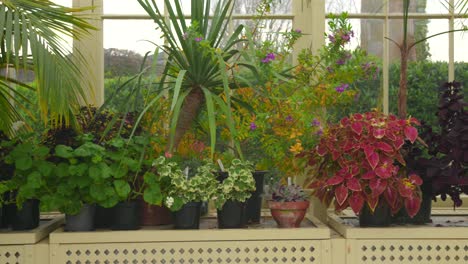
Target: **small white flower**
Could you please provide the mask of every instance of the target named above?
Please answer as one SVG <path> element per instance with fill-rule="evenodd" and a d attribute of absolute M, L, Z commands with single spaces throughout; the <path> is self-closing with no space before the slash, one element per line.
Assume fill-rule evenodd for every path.
<path fill-rule="evenodd" d="M 26 124 L 22 121 L 17 121 L 13 123 L 12 126 L 12 127 L 14 131 L 18 131 L 19 129 L 25 125 Z"/>
<path fill-rule="evenodd" d="M 166 206 L 170 208 L 170 206 L 171 208 L 174 202 L 174 199 L 171 197 L 167 197 L 165 202 Z"/>

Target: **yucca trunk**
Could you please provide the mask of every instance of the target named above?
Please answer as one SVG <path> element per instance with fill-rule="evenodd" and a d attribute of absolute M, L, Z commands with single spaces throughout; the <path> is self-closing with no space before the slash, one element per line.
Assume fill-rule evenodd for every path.
<path fill-rule="evenodd" d="M 204 96 L 203 92 L 200 87 L 195 87 L 186 97 L 182 106 L 176 128 L 174 139 L 173 149 L 170 149 L 170 143 L 168 144 L 167 149 L 170 152 L 177 148 L 180 142 L 187 131 L 191 128 L 193 123 L 197 116 L 204 102 Z"/>
<path fill-rule="evenodd" d="M 401 46 L 401 59 L 400 80 L 399 84 L 398 101 L 398 114 L 399 118 L 404 119 L 406 118 L 407 112 L 407 79 L 408 59 L 409 51 L 407 46 L 403 46 L 402 48 Z"/>

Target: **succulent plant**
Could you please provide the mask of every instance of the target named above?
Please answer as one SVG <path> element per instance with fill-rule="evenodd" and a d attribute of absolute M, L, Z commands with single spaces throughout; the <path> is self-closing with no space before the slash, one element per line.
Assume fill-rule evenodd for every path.
<path fill-rule="evenodd" d="M 290 202 L 303 201 L 308 200 L 309 196 L 305 193 L 301 186 L 293 184 L 289 185 L 286 185 L 278 184 L 272 189 L 271 194 L 271 198 L 273 201 L 284 202 Z"/>

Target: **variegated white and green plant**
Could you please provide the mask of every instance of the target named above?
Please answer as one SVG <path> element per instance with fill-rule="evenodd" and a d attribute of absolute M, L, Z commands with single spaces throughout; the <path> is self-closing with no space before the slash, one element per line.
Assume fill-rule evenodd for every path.
<path fill-rule="evenodd" d="M 227 170 L 228 176 L 223 182 L 219 184 L 216 197 L 215 198 L 215 204 L 218 209 L 222 208 L 226 201 L 230 200 L 233 201 L 245 202 L 251 195 L 252 192 L 255 191 L 255 181 L 252 173 L 254 169 L 253 164 L 248 161 L 242 161 L 238 159 L 233 159 L 230 166 Z"/>
<path fill-rule="evenodd" d="M 196 174 L 192 177 L 189 178 L 186 173 L 184 173 L 177 163 L 172 161 L 168 161 L 165 157 L 159 157 L 155 162 L 159 176 L 163 178 L 166 177 L 170 178 L 170 186 L 167 187 L 167 195 L 165 200 L 165 204 L 170 210 L 175 211 L 179 210 L 184 204 L 191 202 L 197 202 L 208 201 L 216 194 L 218 183 L 213 173 L 215 169 L 213 163 L 207 160 L 201 166 L 196 169 Z"/>

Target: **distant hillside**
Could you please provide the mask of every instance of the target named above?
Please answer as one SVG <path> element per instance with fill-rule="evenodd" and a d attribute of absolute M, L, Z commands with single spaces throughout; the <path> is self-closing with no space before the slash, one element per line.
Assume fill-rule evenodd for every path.
<path fill-rule="evenodd" d="M 143 62 L 144 56 L 136 52 L 129 50 L 118 49 L 114 48 L 104 49 L 104 60 L 105 78 L 112 78 L 124 76 L 131 76 L 137 74 L 139 71 Z M 162 73 L 164 65 L 164 59 L 163 52 L 157 55 L 158 59 L 156 69 L 158 75 Z M 145 66 L 151 66 L 153 63 L 154 55 L 149 55 L 145 63 Z"/>

